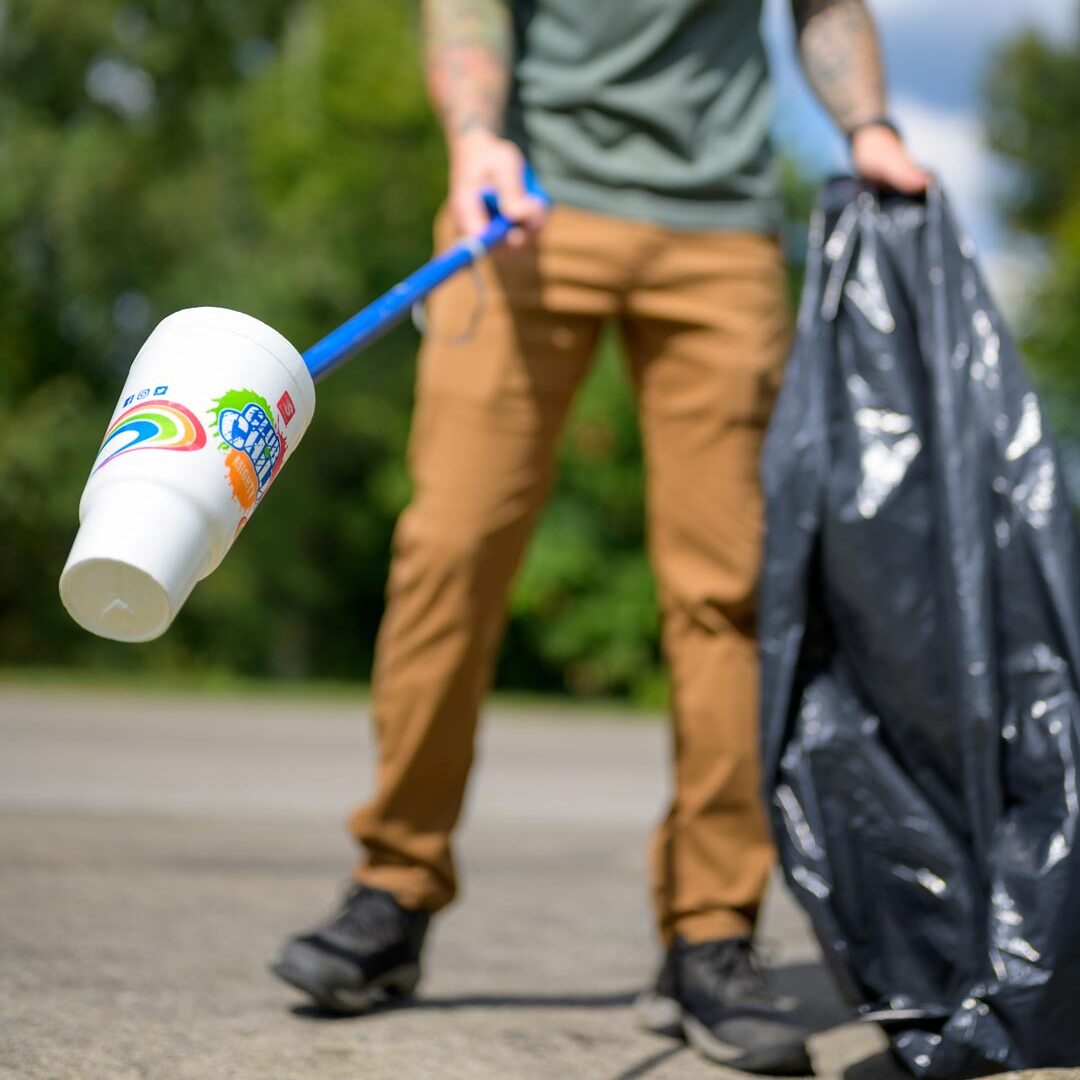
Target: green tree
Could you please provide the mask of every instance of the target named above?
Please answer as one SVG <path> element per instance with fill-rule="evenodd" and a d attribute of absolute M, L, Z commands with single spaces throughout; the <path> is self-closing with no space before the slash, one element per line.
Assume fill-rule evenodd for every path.
<path fill-rule="evenodd" d="M 15 0 L 5 5 L 0 42 L 0 228 L 9 256 L 0 267 L 0 514 L 5 556 L 0 562 L 0 658 L 21 663 L 74 661 L 164 667 L 213 664 L 251 672 L 362 671 L 378 615 L 390 523 L 405 493 L 401 466 L 416 336 L 403 331 L 356 362 L 320 397 L 318 421 L 232 557 L 199 591 L 166 640 L 143 648 L 117 648 L 88 637 L 70 623 L 56 601 L 56 578 L 75 530 L 77 498 L 128 365 L 153 324 L 172 310 L 201 303 L 235 307 L 262 318 L 305 346 L 427 257 L 431 216 L 441 194 L 442 151 L 416 62 L 415 16 L 410 5 L 271 0 L 234 5 L 202 0 L 84 0 L 76 6 L 51 0 Z"/>
<path fill-rule="evenodd" d="M 1076 344 L 1080 339 L 1080 68 L 1080 5 L 1074 5 L 1077 15 L 1072 36 L 1054 42 L 1033 31 L 1024 32 L 1005 46 L 990 64 L 984 97 L 984 110 L 990 144 L 1010 166 L 1011 182 L 1001 202 L 1008 223 L 1020 234 L 1036 242 L 1045 255 L 1045 267 L 1033 286 L 1023 337 L 1025 349 L 1040 380 L 1052 391 L 1047 397 L 1060 432 L 1074 442 L 1080 435 L 1080 370 L 1076 363 Z"/>

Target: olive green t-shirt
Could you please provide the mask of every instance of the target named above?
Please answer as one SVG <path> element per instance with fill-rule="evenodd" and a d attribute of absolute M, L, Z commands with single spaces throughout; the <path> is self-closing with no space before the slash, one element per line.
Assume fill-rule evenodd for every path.
<path fill-rule="evenodd" d="M 691 229 L 776 230 L 779 220 L 776 176 L 768 135 L 772 105 L 766 58 L 760 32 L 761 0 L 507 0 L 514 16 L 516 54 L 506 133 L 521 145 L 554 199 L 580 208 Z"/>

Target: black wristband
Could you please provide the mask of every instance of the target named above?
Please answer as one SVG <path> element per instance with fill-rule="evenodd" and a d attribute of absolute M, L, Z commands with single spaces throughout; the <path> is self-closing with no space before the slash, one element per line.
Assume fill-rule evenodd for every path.
<path fill-rule="evenodd" d="M 902 141 L 903 137 L 896 123 L 886 116 L 879 116 L 861 122 L 855 125 L 847 134 L 847 139 L 850 146 L 856 134 L 862 130 L 869 127 L 883 127 L 892 132 L 896 137 Z"/>

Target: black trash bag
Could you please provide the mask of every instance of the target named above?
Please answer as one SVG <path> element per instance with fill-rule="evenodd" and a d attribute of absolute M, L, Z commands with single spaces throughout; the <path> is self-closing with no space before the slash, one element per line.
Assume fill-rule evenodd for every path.
<path fill-rule="evenodd" d="M 1080 737 L 1080 544 L 1063 482 L 1061 460 L 1020 360 L 938 185 L 923 199 L 876 193 L 851 179 L 829 184 L 813 219 L 797 341 L 763 455 L 768 531 L 761 614 L 765 789 L 786 878 L 810 916 L 834 974 L 865 1017 L 882 1022 L 899 1057 L 915 1076 L 956 1079 L 1009 1068 L 1080 1065 L 1080 855 L 1077 844 Z"/>

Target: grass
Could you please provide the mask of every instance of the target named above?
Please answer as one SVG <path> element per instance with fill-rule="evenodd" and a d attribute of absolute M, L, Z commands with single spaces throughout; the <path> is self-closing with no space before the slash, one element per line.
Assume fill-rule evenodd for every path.
<path fill-rule="evenodd" d="M 0 689 L 45 690 L 75 693 L 175 694 L 220 697 L 272 697 L 276 699 L 316 699 L 324 701 L 368 701 L 370 687 L 361 681 L 289 679 L 262 679 L 239 675 L 224 669 L 206 669 L 187 672 L 161 672 L 101 670 L 42 666 L 38 667 L 0 667 Z M 491 704 L 528 712 L 542 712 L 550 716 L 588 714 L 593 717 L 626 720 L 653 719 L 658 711 L 640 706 L 630 700 L 502 691 L 496 691 L 490 698 Z"/>

